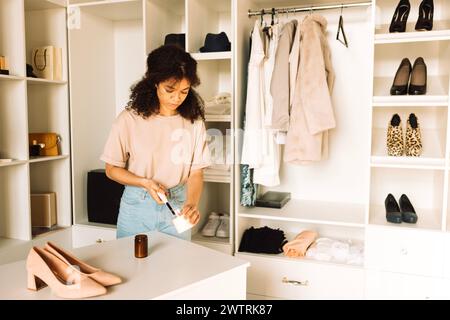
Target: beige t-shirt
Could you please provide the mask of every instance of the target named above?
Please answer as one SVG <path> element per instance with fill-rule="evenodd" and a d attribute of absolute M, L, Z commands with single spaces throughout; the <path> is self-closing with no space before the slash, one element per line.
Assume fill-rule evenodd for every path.
<path fill-rule="evenodd" d="M 102 155 L 100 159 L 109 164 L 124 168 L 138 176 L 152 179 L 168 188 L 185 183 L 191 171 L 203 168 L 211 165 L 210 153 L 207 144 L 205 123 L 201 120 L 197 120 L 193 123 L 179 115 L 169 116 L 153 115 L 145 119 L 132 111 L 124 110 L 117 117 L 114 122 Z"/>

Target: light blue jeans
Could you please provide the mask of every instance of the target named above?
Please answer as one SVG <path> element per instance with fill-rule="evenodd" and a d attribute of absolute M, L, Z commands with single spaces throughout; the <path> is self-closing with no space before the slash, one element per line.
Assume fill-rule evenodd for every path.
<path fill-rule="evenodd" d="M 167 207 L 166 205 L 159 205 L 144 188 L 130 186 L 126 186 L 121 199 L 120 207 L 117 224 L 117 238 L 132 236 L 141 233 L 152 231 L 159 231 L 186 240 L 191 240 L 191 229 L 179 234 L 172 223 L 172 221 L 175 217 Z M 186 190 L 185 185 L 178 185 L 168 190 L 169 194 L 168 199 L 173 208 L 181 209 L 186 199 Z"/>

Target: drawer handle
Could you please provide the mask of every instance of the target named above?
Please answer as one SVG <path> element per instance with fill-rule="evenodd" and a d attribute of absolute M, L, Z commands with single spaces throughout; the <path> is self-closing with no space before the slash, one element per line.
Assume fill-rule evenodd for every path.
<path fill-rule="evenodd" d="M 104 240 L 100 238 L 96 240 L 96 243 L 103 243 L 104 241 Z"/>
<path fill-rule="evenodd" d="M 289 284 L 297 286 L 308 286 L 309 284 L 308 280 L 301 282 L 303 281 L 290 280 L 285 277 L 283 277 L 282 282 L 282 283 Z"/>

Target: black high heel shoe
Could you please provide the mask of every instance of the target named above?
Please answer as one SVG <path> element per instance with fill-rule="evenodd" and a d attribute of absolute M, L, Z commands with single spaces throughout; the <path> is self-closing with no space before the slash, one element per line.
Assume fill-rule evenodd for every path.
<path fill-rule="evenodd" d="M 408 90 L 410 95 L 422 95 L 426 94 L 427 90 L 427 67 L 422 57 L 420 57 L 415 60 L 411 73 L 411 78 L 409 86 L 409 90 Z"/>
<path fill-rule="evenodd" d="M 400 0 L 399 4 L 398 4 L 393 16 L 392 19 L 389 30 L 389 32 L 405 32 L 407 20 L 410 12 L 410 5 L 409 0 Z"/>
<path fill-rule="evenodd" d="M 415 28 L 415 30 L 420 31 L 428 31 L 432 30 L 433 26 L 434 5 L 433 0 L 423 0 L 420 5 L 419 8 L 419 15 Z"/>
<path fill-rule="evenodd" d="M 399 199 L 399 203 L 401 210 L 402 221 L 408 223 L 416 223 L 418 219 L 418 217 L 416 213 L 414 208 L 408 198 L 404 193 Z"/>
<path fill-rule="evenodd" d="M 402 213 L 400 212 L 400 208 L 396 200 L 392 194 L 388 194 L 388 195 L 385 200 L 386 219 L 388 222 L 395 223 L 401 223 L 402 221 Z"/>
<path fill-rule="evenodd" d="M 406 95 L 408 92 L 408 84 L 410 80 L 411 70 L 412 72 L 412 67 L 409 59 L 408 58 L 404 58 L 398 68 L 390 91 L 391 95 Z"/>

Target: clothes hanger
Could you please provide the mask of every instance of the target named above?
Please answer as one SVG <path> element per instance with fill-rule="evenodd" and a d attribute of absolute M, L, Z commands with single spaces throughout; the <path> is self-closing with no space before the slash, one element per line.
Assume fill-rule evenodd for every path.
<path fill-rule="evenodd" d="M 341 7 L 341 12 L 339 20 L 337 36 L 336 35 L 336 39 L 348 48 L 348 42 L 345 34 L 343 16 L 342 17 L 343 9 L 343 3 Z M 342 32 L 343 40 L 339 37 L 341 32 Z"/>
<path fill-rule="evenodd" d="M 274 22 L 275 11 L 275 8 L 272 8 L 271 17 L 271 25 L 272 27 L 275 23 Z"/>
<path fill-rule="evenodd" d="M 264 9 L 262 9 L 260 15 L 260 20 L 261 18 L 260 23 L 260 27 L 263 27 L 264 20 L 263 17 L 265 13 Z"/>

